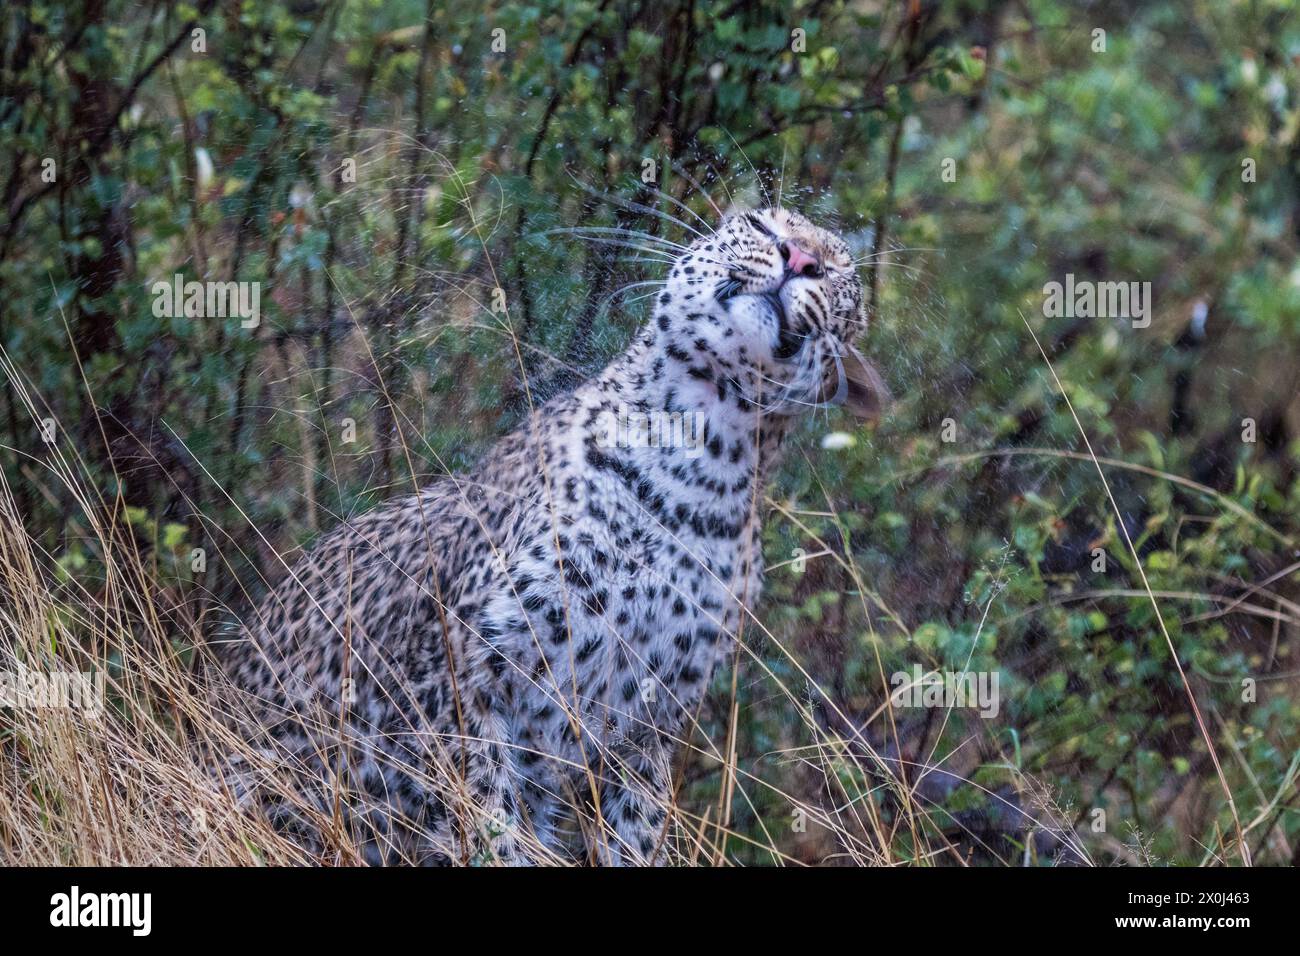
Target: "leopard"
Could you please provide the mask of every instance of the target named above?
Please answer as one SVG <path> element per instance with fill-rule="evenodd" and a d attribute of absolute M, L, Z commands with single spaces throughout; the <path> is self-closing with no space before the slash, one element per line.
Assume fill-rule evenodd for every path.
<path fill-rule="evenodd" d="M 775 205 L 726 212 L 675 242 L 659 240 L 672 258 L 645 320 L 622 353 L 586 383 L 537 405 L 467 473 L 447 475 L 341 523 L 303 554 L 222 651 L 220 671 L 243 702 L 239 727 L 265 764 L 293 781 L 272 789 L 246 758 L 233 758 L 222 774 L 281 832 L 318 855 L 346 838 L 366 863 L 664 865 L 673 839 L 673 768 L 711 681 L 743 637 L 743 623 L 761 597 L 764 488 L 798 419 L 813 410 L 839 408 L 868 423 L 877 421 L 891 396 L 882 376 L 857 348 L 869 325 L 864 290 L 848 241 L 792 209 Z M 634 418 L 640 423 L 695 423 L 679 430 L 616 427 Z"/>

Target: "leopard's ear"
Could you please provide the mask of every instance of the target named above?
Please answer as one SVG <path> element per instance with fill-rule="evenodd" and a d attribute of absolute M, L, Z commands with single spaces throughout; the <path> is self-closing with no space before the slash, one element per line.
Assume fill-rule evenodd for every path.
<path fill-rule="evenodd" d="M 885 408 L 894 400 L 879 371 L 854 347 L 849 345 L 843 362 L 847 388 L 844 406 L 857 417 L 873 424 L 878 422 Z"/>

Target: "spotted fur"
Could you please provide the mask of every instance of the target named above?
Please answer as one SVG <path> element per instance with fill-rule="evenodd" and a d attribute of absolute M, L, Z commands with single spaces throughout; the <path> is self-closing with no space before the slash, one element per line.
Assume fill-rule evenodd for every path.
<path fill-rule="evenodd" d="M 372 862 L 538 862 L 575 856 L 605 863 L 662 862 L 669 837 L 670 760 L 718 664 L 732 651 L 743 613 L 760 595 L 759 538 L 762 488 L 794 413 L 845 400 L 846 382 L 862 382 L 848 343 L 864 330 L 863 291 L 845 242 L 793 212 L 773 209 L 732 215 L 681 251 L 657 297 L 652 318 L 628 349 L 592 381 L 538 408 L 467 476 L 447 478 L 344 524 L 322 539 L 265 601 L 227 656 L 225 670 L 252 700 L 245 731 L 297 777 L 298 800 L 261 794 L 261 808 L 306 844 L 320 851 L 332 828 L 347 827 Z M 610 446 L 607 421 L 622 410 L 704 414 L 703 449 Z M 574 817 L 585 821 L 577 846 L 566 828 Z M 239 785 L 251 798 L 258 786 L 245 775 Z"/>

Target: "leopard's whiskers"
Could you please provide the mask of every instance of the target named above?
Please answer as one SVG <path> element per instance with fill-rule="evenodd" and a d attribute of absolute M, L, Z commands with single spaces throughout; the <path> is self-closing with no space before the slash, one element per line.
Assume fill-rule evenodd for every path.
<path fill-rule="evenodd" d="M 657 187 L 651 190 L 691 216 L 702 225 L 709 235 L 715 234 L 716 230 L 706 220 L 684 203 L 662 189 Z M 695 180 L 683 171 L 678 163 L 673 163 L 673 169 L 685 178 L 700 191 L 721 219 L 723 215 L 711 198 L 703 190 Z"/>
<path fill-rule="evenodd" d="M 609 235 L 627 239 L 638 239 L 684 252 L 688 250 L 689 246 L 671 240 L 642 231 L 624 227 L 581 226 L 579 227 L 550 229 L 538 234 L 543 235 L 570 234 L 583 238 L 590 238 L 597 235 Z"/>
<path fill-rule="evenodd" d="M 637 202 L 600 191 L 582 182 L 570 172 L 571 179 L 586 193 L 596 198 L 601 199 L 627 211 L 651 215 L 678 226 L 698 238 L 705 239 L 709 236 L 679 218 L 663 211 Z"/>

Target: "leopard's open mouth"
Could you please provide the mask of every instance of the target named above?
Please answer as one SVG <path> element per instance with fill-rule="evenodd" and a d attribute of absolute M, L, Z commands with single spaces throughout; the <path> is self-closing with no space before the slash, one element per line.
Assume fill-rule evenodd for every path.
<path fill-rule="evenodd" d="M 781 361 L 787 361 L 796 357 L 801 351 L 808 340 L 807 333 L 801 334 L 794 331 L 790 326 L 787 312 L 778 294 L 769 294 L 766 298 L 770 300 L 777 315 L 779 324 L 778 345 L 773 351 L 773 357 Z"/>
<path fill-rule="evenodd" d="M 791 326 L 788 312 L 780 294 L 785 284 L 784 281 L 774 289 L 764 292 L 744 293 L 744 282 L 736 277 L 731 276 L 719 283 L 715 293 L 715 300 L 720 304 L 725 304 L 739 295 L 744 294 L 752 295 L 769 306 L 777 320 L 778 326 L 778 342 L 772 356 L 779 361 L 788 361 L 797 357 L 808 340 L 808 333 L 797 333 Z"/>
<path fill-rule="evenodd" d="M 797 357 L 801 352 L 809 340 L 809 332 L 797 332 L 791 325 L 788 311 L 778 289 L 760 296 L 772 309 L 778 321 L 778 342 L 772 356 L 779 361 L 788 361 Z"/>

